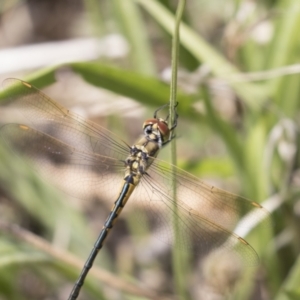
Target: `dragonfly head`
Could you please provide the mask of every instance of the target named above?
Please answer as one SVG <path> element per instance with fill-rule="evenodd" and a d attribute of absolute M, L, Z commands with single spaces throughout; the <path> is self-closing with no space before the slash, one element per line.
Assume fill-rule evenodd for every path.
<path fill-rule="evenodd" d="M 161 118 L 158 118 L 157 115 L 158 112 L 169 105 L 170 104 L 166 104 L 156 110 L 154 114 L 154 117 L 145 121 L 143 125 L 143 129 L 144 135 L 148 141 L 151 141 L 155 143 L 158 143 L 160 149 L 163 145 L 164 145 L 168 143 L 171 139 L 175 137 L 172 133 L 175 128 L 176 128 L 178 115 L 176 111 L 176 108 L 178 104 L 176 104 L 174 108 L 175 114 L 175 119 L 172 127 L 170 129 L 168 124 L 169 114 L 165 119 Z"/>
<path fill-rule="evenodd" d="M 167 142 L 170 136 L 170 130 L 168 127 L 168 122 L 161 118 L 155 118 L 157 119 L 152 118 L 154 119 L 149 119 L 144 122 L 143 127 L 144 134 L 148 140 L 159 143 L 160 146 Z"/>

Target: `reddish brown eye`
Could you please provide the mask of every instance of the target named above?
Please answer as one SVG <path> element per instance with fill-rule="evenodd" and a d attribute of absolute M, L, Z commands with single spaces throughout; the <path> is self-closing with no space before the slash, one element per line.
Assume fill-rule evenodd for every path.
<path fill-rule="evenodd" d="M 170 131 L 166 122 L 162 120 L 159 120 L 158 122 L 158 126 L 159 130 L 161 133 L 163 137 L 168 137 L 170 133 Z"/>
<path fill-rule="evenodd" d="M 157 119 L 148 119 L 144 122 L 143 126 L 143 130 L 146 126 L 151 125 L 152 125 L 159 122 Z"/>

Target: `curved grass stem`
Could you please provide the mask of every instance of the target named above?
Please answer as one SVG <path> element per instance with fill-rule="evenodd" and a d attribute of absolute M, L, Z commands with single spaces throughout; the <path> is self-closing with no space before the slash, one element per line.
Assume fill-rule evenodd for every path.
<path fill-rule="evenodd" d="M 177 196 L 175 178 L 176 180 L 176 170 L 177 169 L 173 168 L 172 192 L 174 201 L 174 205 L 173 209 L 174 213 L 173 218 L 173 225 L 175 241 L 174 242 L 175 247 L 173 249 L 172 257 L 173 263 L 174 279 L 175 291 L 178 296 L 182 299 L 188 299 L 188 297 L 185 286 L 186 286 L 184 272 L 183 272 L 185 264 L 182 254 L 179 250 L 180 236 L 180 229 L 178 225 L 178 221 L 179 213 L 176 203 L 176 198 Z M 170 89 L 170 103 L 169 107 L 170 125 L 172 126 L 176 120 L 176 113 L 175 109 L 177 101 L 177 76 L 179 53 L 180 29 L 180 25 L 182 17 L 186 2 L 186 0 L 180 0 L 177 9 L 176 13 L 174 33 L 172 43 L 172 75 Z M 177 165 L 176 164 L 176 139 L 171 140 L 171 161 L 173 166 Z"/>

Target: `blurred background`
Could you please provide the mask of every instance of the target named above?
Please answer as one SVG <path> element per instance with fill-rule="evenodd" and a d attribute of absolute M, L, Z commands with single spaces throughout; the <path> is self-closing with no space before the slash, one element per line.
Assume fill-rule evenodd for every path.
<path fill-rule="evenodd" d="M 260 258 L 258 267 L 242 269 L 228 256 L 224 261 L 214 257 L 203 260 L 188 254 L 181 270 L 172 265 L 171 247 L 157 240 L 149 224 L 143 228 L 143 239 L 138 237 L 141 230 L 132 223 L 130 213 L 134 208 L 129 201 L 95 263 L 94 271 L 88 278 L 78 299 L 300 299 L 299 285 L 300 275 L 299 252 L 300 247 L 299 154 L 300 35 L 300 2 L 296 0 L 188 0 L 185 10 L 181 35 L 178 82 L 179 119 L 176 134 L 178 166 L 211 184 L 260 203 L 269 210 L 273 225 L 260 231 L 258 223 L 245 233 L 245 238 L 256 250 Z M 121 136 L 130 145 L 139 135 L 144 120 L 153 116 L 154 110 L 169 101 L 169 83 L 171 75 L 171 40 L 177 0 L 65 0 L 0 0 L 0 80 L 10 77 L 26 80 L 69 109 Z M 0 140 L 0 299 L 66 299 L 79 272 L 100 231 L 114 201 L 110 196 L 91 193 L 91 198 L 85 200 L 70 197 L 46 182 L 23 161 L 10 154 Z M 18 122 L 18 112 L 0 105 L 0 125 Z M 170 152 L 167 146 L 160 155 L 161 159 L 169 160 Z M 71 170 L 60 175 L 66 180 L 73 175 Z"/>

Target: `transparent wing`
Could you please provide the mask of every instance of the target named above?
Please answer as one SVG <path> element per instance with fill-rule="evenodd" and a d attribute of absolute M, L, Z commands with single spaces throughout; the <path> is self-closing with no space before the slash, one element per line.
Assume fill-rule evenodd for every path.
<path fill-rule="evenodd" d="M 100 194 L 106 197 L 111 197 L 112 202 L 117 197 L 121 180 L 124 175 L 124 162 L 116 158 L 80 151 L 75 148 L 60 141 L 44 133 L 40 132 L 25 125 L 13 124 L 9 124 L 0 128 L 0 136 L 11 149 L 19 154 L 28 158 L 32 161 L 34 168 L 43 178 L 55 183 L 68 194 L 78 198 L 85 199 L 90 197 L 94 194 L 98 195 Z"/>
<path fill-rule="evenodd" d="M 106 129 L 71 112 L 34 87 L 27 83 L 17 79 L 7 79 L 3 81 L 5 97 L 10 107 L 16 107 L 25 117 L 29 122 L 29 126 L 34 128 L 39 131 L 50 135 L 64 142 L 80 151 L 94 153 L 106 156 L 117 157 L 123 156 L 123 160 L 128 154 L 128 146 L 116 135 Z"/>
<path fill-rule="evenodd" d="M 158 234 L 159 238 L 163 241 L 169 244 L 174 244 L 174 217 L 176 216 L 178 228 L 178 235 L 179 247 L 184 250 L 192 249 L 200 255 L 205 255 L 211 251 L 216 249 L 229 250 L 234 250 L 246 265 L 254 265 L 258 263 L 258 257 L 254 249 L 243 239 L 236 235 L 233 231 L 241 217 L 251 212 L 249 221 L 259 223 L 264 219 L 268 225 L 269 213 L 259 204 L 209 185 L 199 180 L 190 174 L 176 167 L 156 159 L 147 172 L 149 176 L 144 176 L 129 201 L 136 201 L 146 209 L 159 227 L 163 228 Z M 174 201 L 172 186 L 172 179 L 175 175 L 176 187 L 176 197 L 177 201 Z"/>
<path fill-rule="evenodd" d="M 4 82 L 8 99 L 10 104 L 19 108 L 35 129 L 22 125 L 7 125 L 1 128 L 0 133 L 2 137 L 10 146 L 31 158 L 36 164 L 36 168 L 47 177 L 63 183 L 63 189 L 69 194 L 79 198 L 87 198 L 95 189 L 103 195 L 108 195 L 114 201 L 124 173 L 124 160 L 128 155 L 128 146 L 119 138 L 109 131 L 70 112 L 27 83 L 14 79 L 9 79 Z M 235 250 L 246 264 L 257 264 L 257 254 L 247 242 L 232 232 L 241 217 L 251 211 L 250 219 L 257 223 L 268 215 L 267 211 L 263 208 L 259 204 L 208 185 L 200 181 L 189 173 L 156 159 L 143 178 L 131 197 L 139 206 L 145 206 L 158 226 L 162 226 L 160 231 L 160 238 L 170 244 L 174 244 L 173 221 L 175 216 L 178 221 L 179 235 L 178 233 L 180 249 L 193 249 L 200 254 L 204 255 L 216 248 Z M 71 165 L 73 169 L 73 177 L 64 178 L 64 173 Z M 172 186 L 172 178 L 174 174 L 176 181 L 176 198 L 173 197 Z M 59 166 L 59 170 L 53 167 L 53 163 Z"/>

